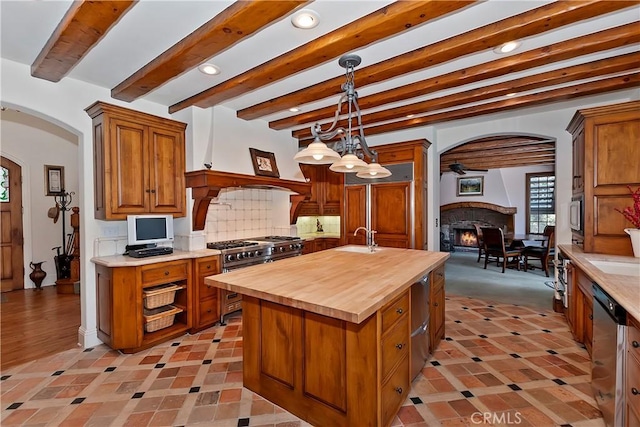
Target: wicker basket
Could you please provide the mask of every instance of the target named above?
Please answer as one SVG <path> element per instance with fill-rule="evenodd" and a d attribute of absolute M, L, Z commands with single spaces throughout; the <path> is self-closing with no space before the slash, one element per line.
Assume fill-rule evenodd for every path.
<path fill-rule="evenodd" d="M 178 285 L 170 283 L 168 284 L 150 288 L 144 291 L 144 301 L 145 299 L 144 307 L 148 309 L 152 309 L 173 303 L 175 298 L 176 291 L 182 288 Z"/>
<path fill-rule="evenodd" d="M 149 310 L 144 309 L 145 327 L 146 332 L 153 332 L 173 325 L 175 319 L 175 315 L 182 312 L 183 310 L 172 305 L 166 305 L 158 308 Z"/>

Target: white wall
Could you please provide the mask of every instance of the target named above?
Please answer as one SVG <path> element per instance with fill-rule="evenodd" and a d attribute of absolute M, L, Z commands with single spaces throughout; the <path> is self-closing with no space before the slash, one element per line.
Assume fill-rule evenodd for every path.
<path fill-rule="evenodd" d="M 2 145 L 0 149 L 1 154 L 22 166 L 23 182 L 23 225 L 24 247 L 25 279 L 24 283 L 26 288 L 34 288 L 35 284 L 29 278 L 30 271 L 29 263 L 45 261 L 42 267 L 47 274 L 42 284 L 44 286 L 54 285 L 57 278 L 54 261 L 55 252 L 52 248 L 63 245 L 62 230 L 62 214 L 55 224 L 47 215 L 48 209 L 55 206 L 54 196 L 46 196 L 44 165 L 64 166 L 65 191 L 74 193 L 70 207 L 79 206 L 81 196 L 78 186 L 78 151 L 77 136 L 51 123 L 14 110 L 7 110 L 0 113 L 1 126 L 0 131 Z M 65 213 L 65 234 L 73 233 L 70 223 L 71 211 Z"/>

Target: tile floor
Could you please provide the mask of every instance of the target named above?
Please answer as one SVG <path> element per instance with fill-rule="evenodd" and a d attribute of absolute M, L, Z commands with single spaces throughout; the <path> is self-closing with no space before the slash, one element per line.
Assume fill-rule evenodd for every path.
<path fill-rule="evenodd" d="M 230 318 L 227 326 L 210 328 L 196 335 L 188 335 L 134 355 L 122 355 L 103 346 L 83 351 L 74 349 L 44 359 L 8 369 L 1 373 L 1 426 L 48 426 L 266 426 L 292 427 L 309 425 L 242 387 L 242 334 L 241 315 Z M 590 391 L 588 353 L 573 341 L 563 316 L 551 311 L 541 311 L 517 305 L 495 304 L 478 299 L 451 296 L 447 298 L 446 337 L 413 383 L 409 396 L 393 422 L 393 426 L 459 426 L 489 425 L 604 427 Z"/>

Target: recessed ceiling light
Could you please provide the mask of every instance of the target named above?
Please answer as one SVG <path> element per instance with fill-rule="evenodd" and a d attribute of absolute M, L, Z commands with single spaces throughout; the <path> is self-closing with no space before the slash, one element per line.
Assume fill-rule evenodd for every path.
<path fill-rule="evenodd" d="M 511 97 L 512 97 L 516 95 L 516 93 L 514 92 L 510 93 L 508 93 L 504 96 Z"/>
<path fill-rule="evenodd" d="M 406 118 L 413 118 L 414 116 L 414 114 L 410 114 L 406 115 Z"/>
<path fill-rule="evenodd" d="M 505 43 L 499 46 L 494 49 L 494 52 L 500 54 L 509 53 L 513 51 L 519 47 L 521 43 L 517 41 L 510 41 L 512 42 Z"/>
<path fill-rule="evenodd" d="M 319 24 L 319 15 L 315 11 L 308 9 L 302 9 L 291 18 L 292 25 L 297 28 L 305 29 L 309 29 L 314 28 Z"/>
<path fill-rule="evenodd" d="M 296 107 L 289 108 L 289 111 L 292 112 L 299 112 L 300 110 L 300 109 Z"/>
<path fill-rule="evenodd" d="M 212 64 L 203 64 L 199 66 L 198 65 L 198 70 L 203 73 L 209 75 L 216 75 L 220 73 L 220 69 L 216 66 Z"/>

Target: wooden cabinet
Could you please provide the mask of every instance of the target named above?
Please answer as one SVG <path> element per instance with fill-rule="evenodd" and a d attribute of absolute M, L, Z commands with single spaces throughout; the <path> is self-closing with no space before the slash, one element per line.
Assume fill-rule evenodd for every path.
<path fill-rule="evenodd" d="M 430 353 L 434 351 L 444 336 L 445 328 L 445 294 L 444 290 L 445 278 L 445 266 L 443 265 L 431 272 L 431 279 L 430 295 L 429 299 L 430 303 L 430 311 L 429 328 L 430 334 L 429 339 Z"/>
<path fill-rule="evenodd" d="M 204 278 L 221 272 L 220 263 L 220 255 L 195 259 L 193 263 L 194 267 L 193 277 L 195 282 L 194 289 L 194 312 L 192 333 L 214 325 L 220 318 L 220 288 L 210 287 L 205 284 Z"/>
<path fill-rule="evenodd" d="M 375 146 L 381 164 L 387 166 L 409 165 L 407 176 L 400 176 L 396 173 L 382 182 L 374 180 L 362 180 L 356 184 L 351 183 L 345 186 L 344 197 L 345 208 L 341 220 L 345 244 L 367 244 L 364 234 L 352 235 L 358 227 L 367 225 L 378 232 L 375 236 L 376 243 L 381 246 L 404 248 L 427 249 L 427 150 L 431 143 L 422 139 L 399 143 Z M 370 214 L 370 224 L 366 222 Z"/>
<path fill-rule="evenodd" d="M 311 197 L 308 202 L 303 202 L 298 214 L 300 216 L 339 216 L 341 213 L 341 207 L 343 204 L 344 174 L 334 172 L 329 169 L 329 165 L 319 165 L 299 164 L 305 178 L 311 183 Z"/>
<path fill-rule="evenodd" d="M 191 328 L 192 306 L 191 286 L 192 272 L 191 259 L 162 262 L 130 267 L 108 267 L 96 264 L 97 304 L 97 327 L 98 338 L 112 348 L 128 353 L 136 352 L 183 334 Z M 179 287 L 170 305 L 181 312 L 173 315 L 173 322 L 168 326 L 148 333 L 146 321 L 150 318 L 150 311 L 144 308 L 144 300 L 145 290 L 155 289 L 160 285 L 174 284 Z"/>
<path fill-rule="evenodd" d="M 85 110 L 92 118 L 94 150 L 95 218 L 106 220 L 125 220 L 127 215 L 148 213 L 171 214 L 175 216 L 186 216 L 185 167 L 185 123 L 175 121 L 100 102 L 96 102 Z"/>
<path fill-rule="evenodd" d="M 358 324 L 247 296 L 243 302 L 243 385 L 312 424 L 320 426 L 390 426 L 410 390 L 410 310 L 409 289 L 394 300 Z"/>
<path fill-rule="evenodd" d="M 305 241 L 304 246 L 302 253 L 303 255 L 306 254 L 320 251 L 333 248 L 340 246 L 340 238 L 327 238 L 321 237 Z"/>
<path fill-rule="evenodd" d="M 583 344 L 590 355 L 592 351 L 593 331 L 593 299 L 592 282 L 581 270 L 572 264 L 568 264 L 566 267 L 567 287 L 565 291 L 567 292 L 567 303 L 568 307 L 565 310 L 565 315 L 567 322 L 575 340 Z"/>
<path fill-rule="evenodd" d="M 630 238 L 622 231 L 632 225 L 615 209 L 623 209 L 633 203 L 627 186 L 640 187 L 640 169 L 637 164 L 640 154 L 640 100 L 625 103 L 587 109 L 577 111 L 567 129 L 573 136 L 573 195 L 584 195 L 584 207 L 583 236 L 575 231 L 572 240 L 586 252 L 633 256 Z"/>
<path fill-rule="evenodd" d="M 626 347 L 626 360 L 625 369 L 627 370 L 624 381 L 625 403 L 625 425 L 628 427 L 640 426 L 640 322 L 629 315 L 628 320 Z"/>

